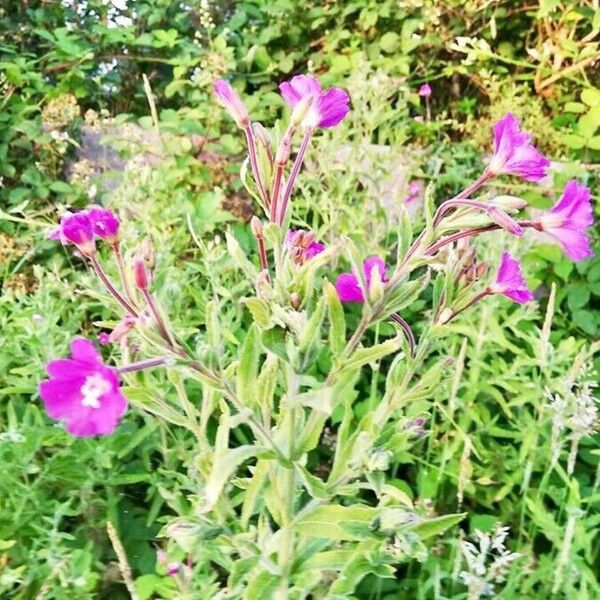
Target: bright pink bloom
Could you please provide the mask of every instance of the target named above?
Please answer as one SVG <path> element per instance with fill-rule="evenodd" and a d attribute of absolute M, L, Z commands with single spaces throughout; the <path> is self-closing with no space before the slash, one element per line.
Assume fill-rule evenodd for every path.
<path fill-rule="evenodd" d="M 62 217 L 60 223 L 59 227 L 51 231 L 48 235 L 49 239 L 60 240 L 63 245 L 71 243 L 77 246 L 80 251 L 86 255 L 90 255 L 95 251 L 94 236 L 94 229 L 92 221 L 87 211 L 81 211 L 73 214 L 69 213 Z"/>
<path fill-rule="evenodd" d="M 243 127 L 247 126 L 249 122 L 249 114 L 245 105 L 238 95 L 229 83 L 223 79 L 219 79 L 214 84 L 213 89 L 219 100 L 224 107 L 236 122 L 238 126 Z"/>
<path fill-rule="evenodd" d="M 540 222 L 542 230 L 552 236 L 561 246 L 566 256 L 575 261 L 581 261 L 593 255 L 587 231 L 593 223 L 593 210 L 591 205 L 589 188 L 580 184 L 575 180 L 570 180 L 566 185 L 561 196 L 558 201 L 550 211 L 541 217 Z"/>
<path fill-rule="evenodd" d="M 432 95 L 432 90 L 431 86 L 427 83 L 421 85 L 418 91 L 418 95 L 421 97 L 428 98 Z"/>
<path fill-rule="evenodd" d="M 528 287 L 522 275 L 520 263 L 517 259 L 512 258 L 507 251 L 502 254 L 501 262 L 497 273 L 495 282 L 488 288 L 491 293 L 499 293 L 518 303 L 524 303 L 533 299 L 533 293 Z"/>
<path fill-rule="evenodd" d="M 127 408 L 127 401 L 119 389 L 119 376 L 116 369 L 106 366 L 91 341 L 78 337 L 71 342 L 72 358 L 53 360 L 48 363 L 46 368 L 50 378 L 40 383 L 39 392 L 49 416 L 53 419 L 66 421 L 66 430 L 76 437 L 87 437 L 112 434 Z"/>
<path fill-rule="evenodd" d="M 530 143 L 531 137 L 529 133 L 521 132 L 519 122 L 515 116 L 509 112 L 494 125 L 494 154 L 488 166 L 488 171 L 495 175 L 506 174 L 515 175 L 529 181 L 538 181 L 546 176 L 546 170 L 551 162 L 546 158 Z"/>
<path fill-rule="evenodd" d="M 341 302 L 355 302 L 364 303 L 365 297 L 358 278 L 354 273 L 341 273 L 338 277 L 336 281 L 335 287 Z M 363 264 L 363 269 L 367 290 L 370 288 L 373 270 L 377 270 L 382 281 L 384 282 L 389 281 L 386 274 L 387 268 L 383 260 L 376 256 L 372 256 L 365 260 Z"/>
<path fill-rule="evenodd" d="M 281 83 L 279 87 L 281 94 L 290 107 L 294 109 L 298 106 L 302 113 L 301 123 L 303 127 L 313 129 L 317 127 L 327 128 L 337 125 L 345 118 L 349 111 L 349 96 L 345 90 L 335 87 L 323 92 L 320 83 L 315 77 L 304 75 L 296 75 L 288 82 Z"/>
<path fill-rule="evenodd" d="M 120 222 L 116 215 L 110 210 L 103 208 L 94 206 L 87 211 L 92 223 L 94 234 L 111 244 L 115 244 L 117 241 Z"/>

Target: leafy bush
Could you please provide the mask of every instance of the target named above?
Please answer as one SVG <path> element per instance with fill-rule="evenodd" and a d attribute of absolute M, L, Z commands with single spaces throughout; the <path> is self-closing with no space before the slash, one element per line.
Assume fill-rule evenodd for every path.
<path fill-rule="evenodd" d="M 0 171 L 1 359 L 0 453 L 7 468 L 0 489 L 0 596 L 19 598 L 293 598 L 475 598 L 492 593 L 504 598 L 595 597 L 598 592 L 598 465 L 595 387 L 598 326 L 598 258 L 575 263 L 528 228 L 519 241 L 505 231 L 480 236 L 474 265 L 471 246 L 448 246 L 406 274 L 396 298 L 377 267 L 362 304 L 340 304 L 333 283 L 340 271 L 361 273 L 365 257 L 385 257 L 390 278 L 421 230 L 433 238 L 449 233 L 431 227 L 441 199 L 457 196 L 481 173 L 482 156 L 489 160 L 491 126 L 510 109 L 552 162 L 553 177 L 533 186 L 516 178 L 492 178 L 477 200 L 490 204 L 508 194 L 527 199 L 532 222 L 549 209 L 569 178 L 584 182 L 594 193 L 596 180 L 598 11 L 592 2 L 524 7 L 519 3 L 387 2 L 192 2 L 8 2 L 0 9 Z M 216 77 L 230 76 L 255 116 L 267 126 L 275 152 L 290 115 L 275 85 L 305 70 L 350 91 L 352 109 L 341 127 L 314 135 L 294 187 L 291 218 L 281 226 L 249 220 L 262 209 L 242 141 L 214 100 L 211 87 Z M 37 391 L 45 363 L 67 353 L 68 340 L 80 336 L 105 340 L 116 330 L 127 334 L 102 349 L 103 362 L 127 368 L 145 358 L 167 358 L 163 367 L 120 375 L 131 408 L 111 436 L 76 440 L 45 416 Z M 106 206 L 121 218 L 119 234 L 129 286 L 141 253 L 153 278 L 150 289 L 176 345 L 169 346 L 149 313 L 131 330 L 86 259 L 45 236 L 67 210 L 78 211 L 92 202 Z M 452 317 L 493 279 L 502 246 L 519 256 L 536 301 L 518 308 L 495 295 Z M 98 244 L 98 257 L 113 281 L 121 279 L 110 246 Z M 474 228 L 490 221 L 463 208 L 446 222 Z M 392 299 L 402 309 L 394 323 L 376 309 Z M 257 233 L 265 245 L 271 281 L 260 265 Z M 309 259 L 305 251 L 316 241 L 328 249 Z M 416 92 L 425 80 L 434 91 L 427 101 Z M 517 216 L 508 209 L 500 219 L 509 229 Z M 269 162 L 262 153 L 258 164 L 270 182 Z M 136 311 L 146 305 L 140 292 L 132 288 Z M 305 232 L 285 243 L 288 227 Z M 418 351 L 411 358 L 411 333 Z"/>

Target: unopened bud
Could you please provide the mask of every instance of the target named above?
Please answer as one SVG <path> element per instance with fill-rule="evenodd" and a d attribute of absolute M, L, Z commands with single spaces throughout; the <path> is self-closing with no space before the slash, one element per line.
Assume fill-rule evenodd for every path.
<path fill-rule="evenodd" d="M 514 235 L 519 236 L 523 236 L 523 229 L 514 219 L 501 209 L 494 206 L 487 209 L 487 213 L 491 220 L 493 221 L 503 229 Z"/>
<path fill-rule="evenodd" d="M 235 121 L 240 128 L 246 128 L 249 124 L 249 114 L 246 107 L 238 95 L 227 81 L 220 79 L 214 83 L 214 90 L 219 100 Z"/>
<path fill-rule="evenodd" d="M 479 279 L 483 277 L 486 273 L 489 267 L 489 263 L 485 261 L 479 263 L 476 268 L 476 277 Z"/>
<path fill-rule="evenodd" d="M 284 135 L 280 142 L 275 158 L 275 163 L 278 165 L 285 165 L 289 159 L 291 152 L 291 144 L 292 140 L 290 135 Z"/>
<path fill-rule="evenodd" d="M 135 325 L 136 319 L 130 315 L 126 315 L 123 319 L 113 330 L 109 335 L 107 339 L 108 343 L 113 343 L 119 340 L 125 336 Z"/>
<path fill-rule="evenodd" d="M 153 270 L 155 266 L 155 254 L 153 244 L 151 238 L 147 235 L 142 241 L 140 248 L 140 254 L 147 266 L 149 270 Z"/>
<path fill-rule="evenodd" d="M 448 307 L 445 307 L 439 314 L 437 319 L 437 323 L 439 324 L 443 324 L 447 323 L 450 319 L 452 317 L 453 313 L 452 309 Z"/>
<path fill-rule="evenodd" d="M 376 266 L 371 269 L 370 276 L 370 282 L 368 292 L 368 297 L 370 302 L 374 304 L 380 301 L 383 297 L 385 291 L 385 287 L 383 279 L 384 274 L 380 272 L 379 268 Z"/>
<path fill-rule="evenodd" d="M 250 225 L 253 236 L 257 239 L 263 239 L 263 231 L 262 224 L 259 218 L 254 215 L 250 221 Z"/>
<path fill-rule="evenodd" d="M 271 137 L 268 131 L 262 124 L 258 123 L 253 123 L 252 128 L 255 136 L 260 145 L 264 148 L 268 155 L 272 157 L 272 144 Z"/>
<path fill-rule="evenodd" d="M 527 206 L 527 202 L 522 198 L 514 196 L 508 195 L 500 195 L 493 198 L 492 203 L 497 206 L 506 210 L 519 210 Z"/>
<path fill-rule="evenodd" d="M 298 310 L 300 308 L 301 304 L 301 299 L 298 293 L 293 291 L 290 295 L 290 304 L 294 310 Z"/>
<path fill-rule="evenodd" d="M 149 280 L 147 268 L 145 262 L 141 256 L 137 255 L 134 259 L 133 268 L 135 285 L 141 290 L 147 290 L 149 285 Z"/>

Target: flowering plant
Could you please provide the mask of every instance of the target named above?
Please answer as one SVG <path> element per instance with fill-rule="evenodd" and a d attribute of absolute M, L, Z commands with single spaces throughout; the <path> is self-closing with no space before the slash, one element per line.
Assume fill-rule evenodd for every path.
<path fill-rule="evenodd" d="M 436 205 L 431 190 L 424 195 L 424 225 L 419 233 L 406 210 L 400 220 L 394 245 L 370 256 L 348 238 L 324 240 L 314 231 L 292 228 L 293 197 L 310 144 L 319 129 L 340 125 L 350 110 L 350 96 L 339 87 L 324 91 L 316 77 L 299 75 L 279 87 L 291 113 L 286 130 L 270 132 L 252 120 L 246 106 L 229 83 L 219 80 L 214 93 L 245 135 L 248 156 L 241 168 L 241 181 L 264 213 L 250 221 L 257 252 L 247 252 L 232 233 L 227 233 L 227 248 L 238 269 L 239 287 L 225 291 L 213 283 L 215 300 L 205 307 L 199 344 L 193 347 L 194 335 L 171 323 L 157 297 L 156 252 L 148 238 L 138 244 L 128 269 L 121 247 L 118 216 L 97 206 L 65 217 L 49 236 L 76 247 L 83 259 L 88 262 L 122 313 L 119 325 L 99 338 L 103 344 L 122 343 L 124 362 L 117 368 L 106 365 L 90 340 L 75 339 L 71 359 L 52 360 L 47 367 L 49 379 L 40 384 L 40 393 L 50 418 L 65 421 L 68 432 L 78 437 L 111 434 L 125 413 L 127 401 L 169 423 L 189 430 L 198 450 L 189 465 L 190 494 L 178 505 L 179 515 L 163 528 L 167 556 L 189 555 L 181 569 L 165 558 L 183 593 L 193 586 L 193 558 L 202 552 L 223 571 L 221 597 L 266 598 L 347 597 L 368 572 L 391 578 L 399 561 L 423 557 L 428 539 L 461 521 L 463 514 L 431 516 L 384 477 L 394 457 L 426 434 L 426 417 L 412 408 L 435 392 L 450 363 L 430 360 L 432 345 L 462 313 L 495 293 L 522 304 L 535 298 L 524 278 L 518 259 L 504 252 L 494 277 L 489 277 L 487 264 L 476 259 L 472 239 L 501 229 L 516 238 L 543 233 L 558 242 L 567 256 L 580 261 L 591 254 L 587 231 L 593 222 L 589 190 L 575 181 L 569 182 L 554 208 L 537 218 L 521 218 L 523 199 L 482 193 L 489 181 L 506 174 L 536 182 L 546 176 L 549 161 L 538 152 L 511 113 L 494 127 L 494 155 L 478 179 L 455 196 Z M 242 302 L 248 310 L 245 338 L 226 344 L 227 323 L 220 315 L 227 302 Z M 363 371 L 385 371 L 385 384 L 376 390 L 365 414 L 358 418 L 353 410 Z M 172 401 L 139 389 L 135 372 L 163 368 L 174 393 Z M 403 313 L 430 289 L 431 318 L 416 332 Z M 116 284 L 102 261 L 96 239 L 108 245 L 120 284 Z M 320 445 L 329 445 L 330 459 L 324 469 L 313 469 L 314 450 Z M 350 311 L 361 308 L 357 324 L 351 324 Z M 349 269 L 341 273 L 340 260 L 349 262 Z M 333 438 L 329 425 L 339 425 Z"/>

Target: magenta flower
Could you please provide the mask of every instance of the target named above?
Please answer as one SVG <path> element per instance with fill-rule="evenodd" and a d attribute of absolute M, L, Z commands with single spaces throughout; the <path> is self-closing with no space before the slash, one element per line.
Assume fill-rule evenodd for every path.
<path fill-rule="evenodd" d="M 345 118 L 349 111 L 349 95 L 343 89 L 335 87 L 323 92 L 320 83 L 315 77 L 304 75 L 296 75 L 288 82 L 281 83 L 279 87 L 282 96 L 292 109 L 298 109 L 301 113 L 301 123 L 304 128 L 313 129 L 317 127 L 326 128 L 337 125 Z"/>
<path fill-rule="evenodd" d="M 229 83 L 223 79 L 219 79 L 214 84 L 213 89 L 219 100 L 235 121 L 238 126 L 244 128 L 249 124 L 249 114 L 245 105 L 238 95 Z"/>
<path fill-rule="evenodd" d="M 119 389 L 119 377 L 116 369 L 106 366 L 91 341 L 78 337 L 71 342 L 72 358 L 53 360 L 48 363 L 46 369 L 51 378 L 39 384 L 39 392 L 48 414 L 52 419 L 65 421 L 67 431 L 76 437 L 87 437 L 112 434 L 127 408 L 127 401 Z"/>
<path fill-rule="evenodd" d="M 425 98 L 429 98 L 432 94 L 432 90 L 431 86 L 427 83 L 421 85 L 418 91 L 418 95 L 421 97 Z"/>
<path fill-rule="evenodd" d="M 499 293 L 518 303 L 524 303 L 533 299 L 533 293 L 528 287 L 522 275 L 520 263 L 517 259 L 512 258 L 507 251 L 502 254 L 501 262 L 496 277 L 495 282 L 489 286 L 489 292 L 494 294 Z"/>
<path fill-rule="evenodd" d="M 336 281 L 335 287 L 341 302 L 353 302 L 364 303 L 365 297 L 358 278 L 354 273 L 341 273 L 338 277 Z M 366 284 L 367 290 L 370 288 L 373 270 L 377 269 L 380 277 L 383 282 L 389 281 L 386 274 L 387 268 L 383 260 L 375 255 L 366 259 L 363 264 L 363 271 Z"/>
<path fill-rule="evenodd" d="M 546 170 L 551 162 L 541 154 L 530 142 L 531 137 L 529 133 L 520 131 L 520 124 L 516 117 L 509 112 L 494 125 L 494 154 L 488 166 L 488 171 L 494 175 L 507 174 L 515 175 L 530 181 L 538 181 L 546 176 Z"/>
<path fill-rule="evenodd" d="M 120 222 L 116 215 L 110 210 L 103 208 L 94 206 L 87 211 L 92 223 L 94 234 L 111 244 L 115 244 L 117 241 Z"/>
<path fill-rule="evenodd" d="M 591 205 L 589 188 L 580 184 L 575 180 L 570 180 L 566 185 L 560 198 L 550 211 L 541 217 L 540 221 L 541 229 L 553 237 L 561 246 L 566 256 L 575 261 L 581 261 L 593 255 L 587 231 L 593 223 L 593 210 Z"/>
<path fill-rule="evenodd" d="M 48 234 L 48 238 L 54 240 L 59 239 L 64 246 L 71 243 L 77 246 L 80 251 L 87 256 L 92 255 L 95 251 L 94 236 L 94 227 L 89 215 L 88 211 L 82 211 L 72 214 L 68 214 L 62 217 L 58 228 L 54 229 Z"/>

